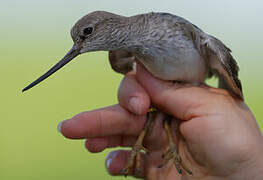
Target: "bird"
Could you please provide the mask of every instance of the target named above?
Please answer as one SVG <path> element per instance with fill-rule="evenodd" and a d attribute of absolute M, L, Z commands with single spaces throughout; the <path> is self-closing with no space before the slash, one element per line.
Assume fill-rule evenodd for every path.
<path fill-rule="evenodd" d="M 231 50 L 221 41 L 213 36 L 206 33 L 189 21 L 181 17 L 170 13 L 162 12 L 153 12 L 131 16 L 127 17 L 104 11 L 94 11 L 84 16 L 78 20 L 72 28 L 70 33 L 74 43 L 73 46 L 63 58 L 43 75 L 23 89 L 23 92 L 31 88 L 50 76 L 77 56 L 88 52 L 97 51 L 108 51 L 111 68 L 115 71 L 122 74 L 126 74 L 131 71 L 136 71 L 136 64 L 140 63 L 155 77 L 159 79 L 176 83 L 189 83 L 198 86 L 203 83 L 207 79 L 213 76 L 218 77 L 218 87 L 227 90 L 236 98 L 243 100 L 242 86 L 238 76 L 239 68 L 237 63 L 231 54 Z M 122 172 L 126 176 L 131 173 L 134 169 L 139 172 L 140 168 L 139 160 L 141 151 L 150 152 L 143 145 L 143 141 L 150 132 L 157 114 L 162 113 L 165 115 L 163 121 L 164 128 L 168 138 L 169 144 L 163 155 L 163 163 L 158 167 L 160 168 L 171 159 L 180 175 L 184 172 L 189 175 L 193 175 L 193 172 L 184 163 L 179 153 L 178 148 L 172 137 L 171 116 L 155 108 L 152 104 L 146 116 L 147 119 L 143 129 L 139 135 L 137 140 L 133 147 L 128 161 Z"/>

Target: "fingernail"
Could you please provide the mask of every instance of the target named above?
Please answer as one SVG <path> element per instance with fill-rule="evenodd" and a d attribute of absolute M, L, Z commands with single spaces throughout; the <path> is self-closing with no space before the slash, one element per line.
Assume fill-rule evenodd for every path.
<path fill-rule="evenodd" d="M 62 121 L 58 124 L 57 129 L 57 130 L 60 134 L 61 132 L 61 128 L 64 121 Z"/>
<path fill-rule="evenodd" d="M 106 168 L 108 171 L 111 164 L 113 159 L 117 156 L 118 152 L 119 151 L 113 151 L 109 153 L 106 159 L 106 163 L 105 166 L 106 164 Z"/>
<path fill-rule="evenodd" d="M 140 99 L 136 97 L 132 97 L 129 101 L 129 109 L 136 114 L 140 115 L 142 112 L 142 104 L 140 100 L 138 100 Z"/>

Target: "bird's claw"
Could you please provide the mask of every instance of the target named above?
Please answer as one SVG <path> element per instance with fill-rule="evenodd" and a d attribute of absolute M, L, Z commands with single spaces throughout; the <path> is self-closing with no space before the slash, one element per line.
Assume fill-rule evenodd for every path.
<path fill-rule="evenodd" d="M 146 151 L 144 152 L 149 153 L 148 149 L 146 149 L 143 145 L 136 144 L 133 148 L 130 155 L 129 159 L 125 167 L 124 167 L 121 172 L 125 177 L 130 174 L 131 174 L 133 169 L 136 171 L 133 173 L 137 174 L 137 175 L 142 173 L 141 166 L 140 168 L 141 156 L 141 150 Z M 135 167 L 134 169 L 134 165 L 135 163 Z"/>
<path fill-rule="evenodd" d="M 158 168 L 162 168 L 169 160 L 173 159 L 173 162 L 175 166 L 178 173 L 181 174 L 182 174 L 183 171 L 187 173 L 188 175 L 192 175 L 193 174 L 192 171 L 191 171 L 183 164 L 181 156 L 179 155 L 175 148 L 176 147 L 171 147 L 169 148 L 165 151 L 164 151 L 162 155 L 163 161 L 158 167 Z"/>

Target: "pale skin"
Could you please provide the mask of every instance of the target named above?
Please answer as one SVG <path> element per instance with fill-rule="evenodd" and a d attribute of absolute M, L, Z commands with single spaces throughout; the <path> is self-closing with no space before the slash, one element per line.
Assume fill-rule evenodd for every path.
<path fill-rule="evenodd" d="M 161 116 L 157 117 L 155 125 L 150 136 L 146 138 L 144 145 L 152 152 L 148 155 L 143 154 L 141 159 L 142 167 L 142 175 L 132 174 L 130 175 L 140 178 L 144 178 L 152 180 L 159 179 L 186 180 L 190 179 L 211 180 L 248 180 L 260 180 L 263 176 L 263 160 L 262 156 L 263 148 L 263 138 L 253 115 L 247 106 L 244 102 L 235 98 L 225 90 L 214 88 L 204 85 L 200 87 L 196 87 L 186 84 L 178 84 L 162 81 L 153 77 L 142 67 L 138 65 L 136 74 L 130 73 L 124 77 L 119 89 L 118 96 L 119 104 L 92 111 L 83 112 L 68 120 L 64 121 L 61 127 L 61 133 L 66 137 L 72 139 L 86 139 L 86 148 L 91 152 L 100 152 L 107 148 L 114 147 L 132 147 L 144 125 L 146 114 L 150 105 L 150 100 L 158 108 L 174 117 L 174 122 L 180 120 L 179 126 L 182 137 L 178 144 L 180 153 L 184 162 L 193 172 L 193 176 L 181 175 L 178 174 L 173 164 L 169 163 L 162 168 L 156 168 L 162 161 L 161 155 L 167 144 L 167 138 L 162 125 Z M 121 171 L 128 159 L 129 155 L 129 151 L 117 150 L 109 154 L 106 160 L 106 168 L 111 175 L 121 175 Z"/>

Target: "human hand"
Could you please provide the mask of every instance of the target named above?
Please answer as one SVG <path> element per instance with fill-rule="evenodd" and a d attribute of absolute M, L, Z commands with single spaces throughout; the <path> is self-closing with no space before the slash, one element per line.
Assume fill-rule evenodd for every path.
<path fill-rule="evenodd" d="M 150 179 L 240 179 L 261 179 L 262 175 L 263 161 L 261 157 L 262 146 L 262 136 L 257 125 L 254 117 L 246 105 L 241 101 L 233 98 L 227 91 L 206 86 L 200 87 L 194 87 L 190 85 L 180 85 L 162 81 L 153 77 L 140 66 L 138 66 L 136 75 L 127 75 L 122 82 L 119 91 L 119 104 L 98 110 L 82 113 L 69 120 L 63 122 L 61 126 L 61 133 L 66 137 L 75 139 L 86 138 L 86 148 L 92 152 L 99 152 L 109 147 L 118 147 L 116 146 L 131 147 L 135 142 L 136 138 L 143 127 L 145 120 L 145 116 L 150 104 L 150 98 L 152 103 L 163 111 L 170 114 L 181 121 L 179 129 L 184 139 L 179 142 L 180 154 L 188 159 L 183 158 L 194 174 L 192 177 L 184 177 L 176 174 L 176 169 L 171 164 L 159 169 L 156 167 L 162 162 L 161 155 L 167 143 L 166 136 L 162 127 L 161 118 L 158 119 L 152 133 L 145 141 L 145 146 L 151 150 L 151 154 L 147 155 L 143 155 L 142 161 L 143 169 L 143 177 Z M 127 161 L 129 155 L 129 151 L 115 151 L 108 156 L 106 163 L 109 173 L 113 175 L 120 175 L 121 170 Z M 136 101 L 131 99 L 136 97 Z"/>

